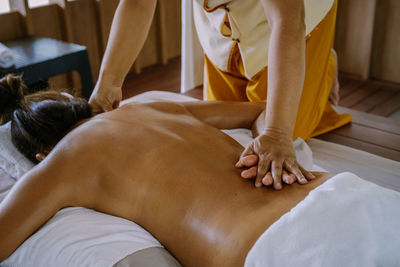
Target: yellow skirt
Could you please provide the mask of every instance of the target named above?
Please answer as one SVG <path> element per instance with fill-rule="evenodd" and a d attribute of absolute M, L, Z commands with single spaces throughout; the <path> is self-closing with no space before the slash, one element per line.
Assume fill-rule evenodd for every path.
<path fill-rule="evenodd" d="M 338 114 L 332 107 L 328 100 L 335 75 L 335 60 L 331 52 L 334 36 L 337 4 L 336 0 L 334 5 L 327 15 L 307 37 L 306 44 L 306 66 L 305 79 L 302 94 L 299 105 L 296 123 L 293 135 L 293 139 L 300 137 L 304 139 L 325 133 L 351 122 L 352 117 L 348 114 Z M 219 70 L 205 55 L 206 95 L 208 100 L 221 100 L 240 101 L 265 102 L 267 97 L 267 75 L 268 71 L 266 67 L 249 80 L 244 76 L 244 69 L 239 49 L 236 43 L 232 49 L 228 64 L 228 72 Z"/>

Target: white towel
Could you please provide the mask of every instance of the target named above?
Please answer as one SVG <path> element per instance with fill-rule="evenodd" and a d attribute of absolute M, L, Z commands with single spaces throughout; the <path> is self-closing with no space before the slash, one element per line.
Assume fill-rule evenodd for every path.
<path fill-rule="evenodd" d="M 21 154 L 13 144 L 11 140 L 11 123 L 9 122 L 0 126 L 0 167 L 8 174 L 13 178 L 18 179 L 25 173 L 35 165 Z"/>
<path fill-rule="evenodd" d="M 3 68 L 8 68 L 14 65 L 15 63 L 15 56 L 13 52 L 7 47 L 1 43 L 0 44 L 0 67 Z"/>
<path fill-rule="evenodd" d="M 264 232 L 247 255 L 245 267 L 284 266 L 328 266 L 372 266 L 400 266 L 400 193 L 389 189 L 384 188 L 363 180 L 351 173 L 342 173 L 332 178 L 314 190 L 301 202 L 289 212 L 284 215 Z"/>
<path fill-rule="evenodd" d="M 110 267 L 125 257 L 137 251 L 151 247 L 163 247 L 153 236 L 138 225 L 130 221 L 124 219 L 101 213 L 88 209 L 77 207 L 69 207 L 61 210 L 55 215 L 41 228 L 36 233 L 30 237 L 7 259 L 0 263 L 1 267 L 9 267 L 22 266 L 26 267 L 47 266 L 85 266 Z"/>

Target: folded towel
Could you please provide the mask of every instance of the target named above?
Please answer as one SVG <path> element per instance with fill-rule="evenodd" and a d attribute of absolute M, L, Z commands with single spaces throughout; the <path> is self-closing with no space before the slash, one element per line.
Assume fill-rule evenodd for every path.
<path fill-rule="evenodd" d="M 284 266 L 333 266 L 400 266 L 400 253 L 398 253 L 400 246 L 400 193 L 389 189 L 384 188 L 364 180 L 349 172 L 338 174 L 314 190 L 301 202 L 272 225 L 262 234 L 248 254 L 246 260 L 245 267 Z"/>
<path fill-rule="evenodd" d="M 15 64 L 15 56 L 13 52 L 6 46 L 1 43 L 0 44 L 0 68 L 9 68 Z"/>

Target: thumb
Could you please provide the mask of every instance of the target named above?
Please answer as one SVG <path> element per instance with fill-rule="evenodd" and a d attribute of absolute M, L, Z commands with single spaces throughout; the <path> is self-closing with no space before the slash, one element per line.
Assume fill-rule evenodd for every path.
<path fill-rule="evenodd" d="M 120 100 L 115 100 L 112 106 L 113 109 L 117 109 L 120 105 L 121 100 L 120 102 Z"/>
<path fill-rule="evenodd" d="M 90 101 L 89 104 L 91 108 L 92 113 L 94 114 L 92 115 L 96 115 L 104 112 L 103 108 L 96 102 L 98 101 L 92 100 L 94 101 Z"/>
<path fill-rule="evenodd" d="M 112 111 L 113 110 L 113 106 L 112 105 L 108 103 L 104 103 L 102 109 L 106 112 Z"/>
<path fill-rule="evenodd" d="M 240 168 L 245 166 L 243 162 L 243 158 L 247 156 L 255 154 L 254 153 L 253 146 L 253 142 L 251 143 L 245 148 L 240 157 L 238 161 L 235 165 L 237 168 Z"/>

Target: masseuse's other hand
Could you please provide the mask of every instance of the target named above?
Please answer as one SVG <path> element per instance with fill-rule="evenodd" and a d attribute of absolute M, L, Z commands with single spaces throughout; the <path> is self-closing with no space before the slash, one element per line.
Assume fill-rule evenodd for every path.
<path fill-rule="evenodd" d="M 245 149 L 236 165 L 239 168 L 248 168 L 241 173 L 243 178 L 255 178 L 255 186 L 258 187 L 262 186 L 263 184 L 267 186 L 272 185 L 274 189 L 282 189 L 282 181 L 288 184 L 291 184 L 297 180 L 301 184 L 306 184 L 308 179 L 312 179 L 316 177 L 297 163 L 294 149 L 292 141 L 290 137 L 281 131 L 273 129 L 269 129 L 252 141 Z"/>
<path fill-rule="evenodd" d="M 103 112 L 107 112 L 119 107 L 119 105 L 122 99 L 122 91 L 121 87 L 113 86 L 99 86 L 97 85 L 90 98 L 89 103 L 91 107 L 94 114 L 98 114 Z"/>

